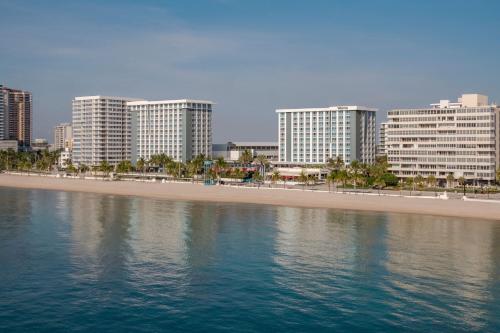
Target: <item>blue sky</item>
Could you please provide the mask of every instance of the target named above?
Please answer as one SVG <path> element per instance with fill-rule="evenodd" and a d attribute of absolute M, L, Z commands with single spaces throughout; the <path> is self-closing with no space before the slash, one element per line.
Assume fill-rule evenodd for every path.
<path fill-rule="evenodd" d="M 356 104 L 379 108 L 378 120 L 382 121 L 389 108 L 421 106 L 443 99 L 456 99 L 461 93 L 478 92 L 489 95 L 491 100 L 500 102 L 500 1 L 444 1 L 333 1 L 279 1 L 240 0 L 184 1 L 49 1 L 0 0 L 0 29 L 2 33 L 0 51 L 0 83 L 32 91 L 34 98 L 34 136 L 52 138 L 52 128 L 57 123 L 71 120 L 71 101 L 74 96 L 99 94 L 137 97 L 149 99 L 204 98 L 217 102 L 214 113 L 214 141 L 239 140 L 275 140 L 277 136 L 276 108 Z"/>

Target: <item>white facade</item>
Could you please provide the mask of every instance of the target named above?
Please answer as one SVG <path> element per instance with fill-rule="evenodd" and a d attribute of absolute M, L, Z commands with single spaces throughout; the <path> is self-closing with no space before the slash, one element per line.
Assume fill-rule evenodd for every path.
<path fill-rule="evenodd" d="M 136 100 L 131 98 L 100 96 L 85 96 L 83 97 L 76 97 L 73 101 L 73 116 L 72 120 L 73 130 L 73 160 L 75 164 L 98 165 L 103 161 L 115 165 L 124 160 L 130 160 L 131 156 L 130 129 L 130 114 L 125 103 Z"/>
<path fill-rule="evenodd" d="M 382 156 L 386 155 L 386 135 L 387 123 L 385 122 L 383 123 L 381 123 L 379 129 L 379 143 L 377 146 L 377 156 Z"/>
<path fill-rule="evenodd" d="M 136 162 L 139 158 L 150 159 L 152 155 L 163 153 L 178 161 L 186 162 L 201 154 L 210 157 L 212 153 L 212 101 L 183 99 L 181 100 L 143 101 L 130 102 L 126 104 L 132 116 L 132 161 Z"/>
<path fill-rule="evenodd" d="M 67 149 L 72 149 L 73 141 L 72 128 L 71 124 L 67 123 L 62 123 L 54 127 L 54 147 L 56 150 L 69 148 Z"/>
<path fill-rule="evenodd" d="M 451 174 L 456 178 L 463 177 L 468 180 L 483 181 L 489 182 L 494 180 L 498 154 L 498 115 L 499 109 L 494 105 L 489 105 L 487 96 L 472 94 L 463 95 L 456 103 L 452 103 L 448 100 L 443 100 L 426 108 L 408 109 L 396 109 L 389 112 L 386 133 L 386 147 L 391 171 L 400 178 L 412 177 L 419 175 L 426 177 L 432 175 L 442 182 Z"/>
<path fill-rule="evenodd" d="M 60 154 L 58 164 L 60 168 L 64 169 L 68 166 L 69 162 L 73 163 L 72 151 L 68 148 L 65 148 Z"/>
<path fill-rule="evenodd" d="M 347 165 L 354 160 L 369 164 L 375 162 L 376 136 L 376 109 L 357 106 L 334 106 L 325 108 L 281 109 L 276 110 L 279 116 L 279 162 L 285 162 L 303 164 L 325 164 L 329 158 L 341 157 Z"/>

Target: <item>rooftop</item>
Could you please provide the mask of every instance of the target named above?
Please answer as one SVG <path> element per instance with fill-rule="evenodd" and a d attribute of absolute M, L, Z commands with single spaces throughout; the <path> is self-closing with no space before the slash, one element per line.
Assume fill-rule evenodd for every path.
<path fill-rule="evenodd" d="M 168 104 L 189 103 L 210 104 L 215 104 L 211 101 L 206 100 L 186 99 L 179 99 L 175 100 L 167 100 L 147 101 L 148 100 L 133 101 L 126 103 L 129 105 L 147 105 L 164 104 Z"/>
<path fill-rule="evenodd" d="M 81 96 L 75 97 L 76 102 L 77 101 L 84 100 L 104 99 L 130 101 L 128 102 L 134 101 L 138 101 L 143 99 L 125 97 L 111 96 L 96 95 L 94 96 Z"/>
<path fill-rule="evenodd" d="M 377 111 L 379 110 L 375 108 L 371 108 L 363 106 L 328 106 L 330 107 L 318 108 L 308 108 L 286 109 L 277 109 L 276 112 L 304 112 L 325 111 L 344 111 L 342 110 L 351 111 L 358 111 L 356 110 L 365 111 Z"/>

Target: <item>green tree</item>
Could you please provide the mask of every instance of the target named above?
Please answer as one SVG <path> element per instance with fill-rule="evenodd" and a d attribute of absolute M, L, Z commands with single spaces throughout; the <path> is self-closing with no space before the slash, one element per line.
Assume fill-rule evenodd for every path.
<path fill-rule="evenodd" d="M 281 178 L 280 172 L 277 170 L 276 170 L 272 173 L 271 178 L 271 180 L 273 184 L 277 184 L 275 183 L 278 182 Z"/>
<path fill-rule="evenodd" d="M 202 171 L 206 157 L 205 159 L 205 155 L 201 154 L 197 156 L 189 162 L 188 167 L 189 170 L 192 174 L 194 179 L 201 171 Z"/>
<path fill-rule="evenodd" d="M 396 175 L 395 175 L 391 173 L 384 173 L 382 176 L 382 178 L 387 186 L 397 186 L 399 181 Z"/>
<path fill-rule="evenodd" d="M 342 183 L 342 190 L 344 193 L 346 185 L 350 178 L 350 176 L 347 170 L 343 169 L 338 172 L 336 177 L 338 181 Z"/>
<path fill-rule="evenodd" d="M 331 192 L 331 185 L 336 182 L 336 177 L 337 173 L 333 170 L 327 175 L 326 180 L 328 187 L 329 192 Z"/>
<path fill-rule="evenodd" d="M 144 174 L 145 170 L 147 164 L 144 158 L 143 157 L 139 158 L 139 159 L 136 164 L 137 170 L 143 172 Z"/>
<path fill-rule="evenodd" d="M 81 173 L 85 173 L 89 171 L 89 167 L 85 164 L 80 164 L 79 167 L 79 172 Z"/>
<path fill-rule="evenodd" d="M 408 177 L 405 179 L 405 183 L 408 188 L 409 188 L 410 192 L 410 196 L 411 196 L 413 188 L 414 182 L 414 178 L 412 177 Z"/>
<path fill-rule="evenodd" d="M 303 190 L 308 185 L 309 179 L 309 178 L 304 169 L 303 169 L 299 175 L 298 177 L 298 181 L 303 184 Z"/>
<path fill-rule="evenodd" d="M 452 187 L 455 180 L 455 178 L 453 174 L 454 173 L 449 173 L 446 179 L 447 179 L 447 181 L 448 187 Z"/>
<path fill-rule="evenodd" d="M 360 169 L 360 165 L 359 161 L 355 160 L 352 160 L 350 164 L 350 168 L 352 175 L 351 180 L 352 178 L 354 189 L 356 189 L 357 182 L 360 180 L 360 175 L 359 173 Z"/>
<path fill-rule="evenodd" d="M 250 151 L 246 149 L 241 154 L 239 158 L 239 161 L 242 165 L 247 166 L 254 160 L 254 158 L 251 152 L 252 151 Z"/>
<path fill-rule="evenodd" d="M 428 186 L 434 189 L 435 195 L 437 195 L 436 187 L 437 181 L 436 177 L 433 175 L 429 175 L 427 179 L 427 182 Z"/>
<path fill-rule="evenodd" d="M 466 193 L 466 179 L 462 176 L 458 178 L 458 181 L 459 185 L 463 187 L 463 194 L 465 197 Z"/>
<path fill-rule="evenodd" d="M 266 156 L 261 154 L 262 155 L 258 155 L 255 159 L 255 163 L 256 161 L 259 166 L 261 172 L 263 177 L 265 178 L 266 172 L 266 170 L 269 164 L 269 162 Z"/>
<path fill-rule="evenodd" d="M 98 170 L 104 173 L 106 177 L 108 177 L 110 172 L 114 169 L 112 165 L 111 165 L 105 160 L 103 160 L 100 164 L 98 168 Z"/>
<path fill-rule="evenodd" d="M 386 186 L 385 182 L 381 176 L 380 178 L 376 178 L 374 182 L 374 186 L 377 188 L 378 192 L 379 196 L 380 194 L 380 190 L 384 188 Z"/>
<path fill-rule="evenodd" d="M 127 173 L 132 171 L 133 167 L 131 162 L 127 160 L 126 160 L 119 162 L 116 168 L 117 173 Z"/>
<path fill-rule="evenodd" d="M 423 189 L 425 183 L 425 179 L 422 175 L 418 174 L 415 178 L 414 180 L 417 187 L 421 190 Z"/>
<path fill-rule="evenodd" d="M 215 161 L 214 165 L 216 176 L 216 177 L 220 179 L 221 178 L 221 174 L 224 172 L 227 167 L 227 163 L 223 157 L 221 156 L 219 156 Z"/>
<path fill-rule="evenodd" d="M 345 164 L 343 160 L 340 156 L 335 157 L 337 158 L 329 158 L 327 161 L 327 165 L 326 165 L 328 169 L 338 171 L 344 168 Z"/>
<path fill-rule="evenodd" d="M 66 163 L 66 171 L 71 174 L 75 174 L 77 171 L 76 167 L 71 163 L 71 161 L 68 163 Z"/>

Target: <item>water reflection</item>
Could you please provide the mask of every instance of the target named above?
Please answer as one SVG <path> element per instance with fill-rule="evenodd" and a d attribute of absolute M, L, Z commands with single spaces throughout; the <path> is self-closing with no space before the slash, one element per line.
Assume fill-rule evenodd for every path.
<path fill-rule="evenodd" d="M 466 330 L 499 331 L 500 324 L 500 223 L 424 216 L 377 214 L 359 212 L 249 205 L 184 202 L 75 193 L 0 189 L 0 297 L 0 323 L 22 322 L 22 316 L 50 321 L 43 307 L 57 310 L 57 323 L 76 322 L 85 330 L 92 330 L 97 327 L 122 330 L 149 322 L 150 331 L 171 330 L 288 330 L 309 331 L 319 327 L 328 330 L 398 330 L 435 331 Z M 6 300 L 15 302 L 16 307 L 6 306 Z M 92 326 L 93 318 L 98 318 L 97 326 Z"/>
<path fill-rule="evenodd" d="M 421 293 L 417 298 L 420 305 L 434 312 L 439 312 L 451 321 L 463 320 L 475 329 L 480 329 L 484 323 L 485 311 L 482 304 L 495 299 L 488 287 L 495 282 L 494 269 L 500 264 L 492 256 L 495 250 L 494 236 L 498 231 L 498 222 L 484 221 L 453 221 L 449 219 L 436 217 L 419 217 L 390 215 L 386 224 L 387 232 L 386 240 L 388 257 L 384 264 L 390 273 L 387 288 L 397 302 L 406 302 L 405 298 Z M 463 301 L 444 307 L 436 307 L 435 298 L 442 300 L 460 299 Z"/>

